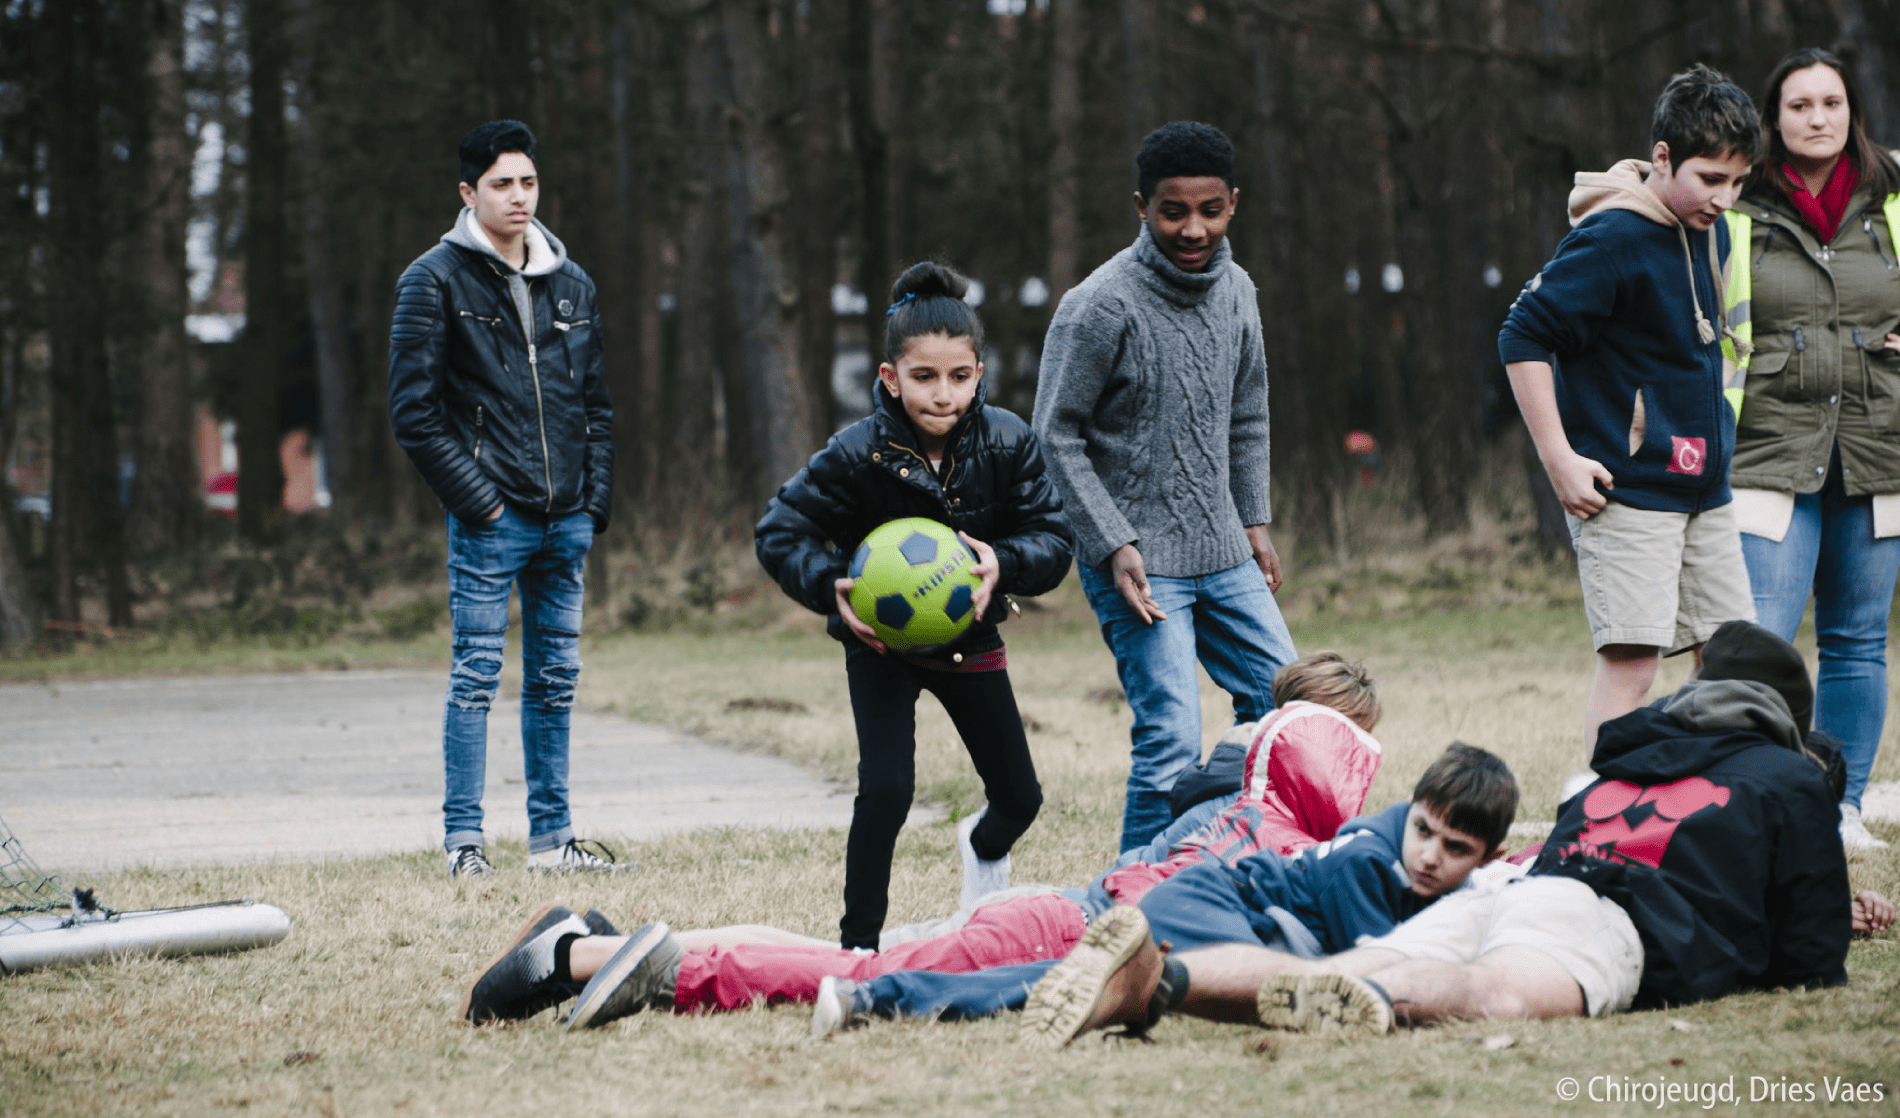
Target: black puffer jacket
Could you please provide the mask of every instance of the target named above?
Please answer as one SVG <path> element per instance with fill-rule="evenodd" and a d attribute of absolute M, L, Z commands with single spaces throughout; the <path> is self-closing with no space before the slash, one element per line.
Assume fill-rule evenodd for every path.
<path fill-rule="evenodd" d="M 601 532 L 609 522 L 613 455 L 610 402 L 602 375 L 602 352 L 594 283 L 544 228 L 537 226 L 562 260 L 550 273 L 523 276 L 486 246 L 469 244 L 463 220 L 436 246 L 412 263 L 398 280 L 389 354 L 389 408 L 394 435 L 446 509 L 465 520 L 479 523 L 502 502 L 531 514 L 555 518 L 585 510 Z M 511 282 L 525 285 L 527 316 L 520 309 Z"/>
<path fill-rule="evenodd" d="M 847 575 L 850 559 L 865 535 L 888 520 L 925 516 L 965 532 L 995 549 L 999 568 L 998 590 L 987 613 L 955 645 L 956 652 L 985 652 L 1002 644 L 994 625 L 1009 613 L 1003 594 L 1039 595 L 1057 587 L 1069 569 L 1074 541 L 1060 499 L 1047 474 L 1039 441 L 1026 422 L 1006 410 L 986 406 L 982 385 L 970 410 L 949 434 L 940 479 L 917 448 L 921 443 L 900 402 L 874 383 L 874 414 L 836 434 L 776 495 L 755 530 L 756 551 L 763 567 L 794 600 L 829 618 L 828 631 L 837 639 L 855 643 L 836 611 L 835 581 Z"/>

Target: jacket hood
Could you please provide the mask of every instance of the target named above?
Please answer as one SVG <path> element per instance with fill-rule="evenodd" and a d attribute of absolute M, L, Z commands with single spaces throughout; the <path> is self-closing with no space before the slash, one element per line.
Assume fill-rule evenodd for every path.
<path fill-rule="evenodd" d="M 1242 796 L 1268 805 L 1275 820 L 1292 832 L 1323 840 L 1332 837 L 1344 823 L 1359 813 L 1382 760 L 1382 748 L 1376 739 L 1343 714 L 1327 706 L 1297 700 L 1280 707 L 1261 722 L 1243 768 Z"/>
<path fill-rule="evenodd" d="M 560 268 L 568 259 L 564 245 L 538 218 L 532 219 L 526 235 L 528 257 L 526 266 L 518 270 L 498 252 L 478 222 L 472 208 L 465 207 L 452 228 L 439 239 L 472 251 L 492 260 L 507 274 L 518 271 L 523 276 L 539 276 L 551 273 Z"/>
<path fill-rule="evenodd" d="M 1626 158 L 1604 172 L 1578 172 L 1574 178 L 1574 186 L 1569 198 L 1569 219 L 1573 228 L 1587 217 L 1613 210 L 1629 210 L 1665 227 L 1677 227 L 1681 222 L 1644 181 L 1654 168 L 1649 162 Z"/>
<path fill-rule="evenodd" d="M 1403 865 L 1402 856 L 1405 828 L 1411 806 L 1410 801 L 1399 801 L 1376 813 L 1358 816 L 1341 825 L 1332 841 L 1337 844 L 1356 831 L 1367 831 L 1387 844 L 1394 853 L 1392 868 L 1410 887 L 1411 881 L 1409 872 Z"/>
<path fill-rule="evenodd" d="M 1814 691 L 1803 657 L 1791 644 L 1772 631 L 1752 622 L 1737 620 L 1723 623 L 1704 645 L 1702 657 L 1703 665 L 1697 677 L 1702 680 L 1749 680 L 1769 685 L 1784 700 L 1798 729 L 1805 733 L 1811 724 Z"/>
<path fill-rule="evenodd" d="M 1602 725 L 1591 767 L 1601 776 L 1649 786 L 1697 775 L 1732 756 L 1768 743 L 1805 755 L 1802 739 L 1785 700 L 1768 684 L 1745 680 L 1691 680 L 1672 696 Z"/>

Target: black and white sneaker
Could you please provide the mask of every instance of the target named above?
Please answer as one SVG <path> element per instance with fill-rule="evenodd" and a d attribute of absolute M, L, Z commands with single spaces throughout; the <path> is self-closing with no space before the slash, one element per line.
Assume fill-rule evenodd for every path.
<path fill-rule="evenodd" d="M 562 937 L 613 933 L 611 922 L 590 912 L 585 917 L 557 904 L 548 904 L 536 912 L 469 987 L 457 1016 L 472 1025 L 501 1020 L 525 1019 L 577 994 L 581 984 L 556 977 L 556 948 Z"/>
<path fill-rule="evenodd" d="M 542 874 L 583 872 L 596 873 L 611 873 L 634 868 L 634 863 L 618 863 L 610 850 L 601 843 L 591 840 L 571 839 L 566 843 L 548 850 L 530 854 L 527 863 L 528 872 Z"/>
<path fill-rule="evenodd" d="M 684 953 L 665 922 L 654 922 L 638 928 L 581 991 L 567 1021 L 567 1030 L 596 1027 L 649 1008 L 671 1011 Z"/>
<path fill-rule="evenodd" d="M 487 860 L 482 847 L 466 844 L 447 854 L 447 869 L 450 877 L 484 878 L 494 875 L 496 871 L 493 865 Z"/>

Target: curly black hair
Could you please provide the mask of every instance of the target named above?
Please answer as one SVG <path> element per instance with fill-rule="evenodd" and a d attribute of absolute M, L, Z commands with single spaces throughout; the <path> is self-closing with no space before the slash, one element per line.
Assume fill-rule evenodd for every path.
<path fill-rule="evenodd" d="M 1224 132 L 1210 125 L 1192 121 L 1176 121 L 1162 126 L 1145 137 L 1136 156 L 1137 190 L 1144 199 L 1152 198 L 1156 185 L 1163 179 L 1174 177 L 1219 177 L 1232 188 L 1235 156 L 1232 142 Z"/>
<path fill-rule="evenodd" d="M 466 134 L 457 148 L 461 166 L 461 180 L 472 187 L 478 187 L 481 175 L 489 169 L 502 154 L 521 153 L 533 161 L 535 154 L 535 138 L 526 124 L 512 120 L 496 120 L 479 125 Z"/>

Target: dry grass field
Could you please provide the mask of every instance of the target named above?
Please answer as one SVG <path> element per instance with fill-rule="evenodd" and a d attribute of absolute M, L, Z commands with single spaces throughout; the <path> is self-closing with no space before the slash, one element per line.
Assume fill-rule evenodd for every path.
<path fill-rule="evenodd" d="M 1686 1009 L 1596 1021 L 1462 1023 L 1353 1044 L 1170 1019 L 1145 1043 L 1092 1036 L 1058 1055 L 1022 1051 L 1014 1042 L 1014 1022 L 875 1024 L 817 1045 L 807 1041 L 808 1007 L 782 1006 L 694 1018 L 647 1014 L 571 1037 L 551 1012 L 511 1028 L 462 1029 L 451 1018 L 464 986 L 530 910 L 555 897 L 600 908 L 624 928 L 658 917 L 682 927 L 765 921 L 817 936 L 834 935 L 842 877 L 843 833 L 721 830 L 618 848 L 642 868 L 610 879 L 529 880 L 519 844 L 499 849 L 500 877 L 471 884 L 446 880 L 434 850 L 355 862 L 127 873 L 93 883 L 118 908 L 252 895 L 289 911 L 295 926 L 283 944 L 249 954 L 47 970 L 0 979 L 0 1115 L 800 1115 L 1545 1114 L 1643 1111 L 1651 1106 L 1558 1101 L 1559 1079 L 1735 1083 L 1744 1113 L 1783 1113 L 1783 1103 L 1750 1100 L 1751 1086 L 1811 1083 L 1825 1111 L 1895 1113 L 1900 1095 L 1900 943 L 1892 934 L 1853 946 L 1846 989 L 1749 995 Z M 1366 660 L 1382 684 L 1386 759 L 1368 807 L 1398 800 L 1441 747 L 1455 737 L 1499 751 L 1517 770 L 1525 792 L 1522 822 L 1550 821 L 1561 779 L 1581 767 L 1577 724 L 1592 659 L 1568 574 L 1526 568 L 1502 554 L 1414 558 L 1400 574 L 1371 567 L 1291 583 L 1284 595 L 1302 651 L 1335 648 Z M 855 756 L 839 653 L 810 620 L 734 577 L 734 589 L 708 617 L 661 631 L 589 637 L 583 701 L 850 778 Z M 1117 699 L 1111 662 L 1071 582 L 1008 628 L 1012 672 L 1044 784 L 1046 809 L 1015 853 L 1015 880 L 1081 883 L 1113 856 L 1126 760 L 1127 709 Z M 959 883 L 951 822 L 909 830 L 898 845 L 890 919 L 899 923 L 953 909 Z M 975 808 L 982 794 L 946 720 L 927 700 L 919 709 L 919 792 L 957 815 Z M 240 668 L 440 656 L 440 635 L 417 642 L 276 654 L 212 650 L 195 659 Z M 35 675 L 168 669 L 125 653 L 15 667 Z M 1900 853 L 1855 858 L 1854 884 L 1900 895 Z M 1883 1082 L 1880 1104 L 1826 1106 L 1829 1083 Z M 1204 700 L 1209 742 L 1231 715 L 1211 689 Z M 1875 780 L 1900 779 L 1900 752 L 1889 739 Z M 1680 681 L 1688 665 L 1672 661 L 1657 693 Z"/>

